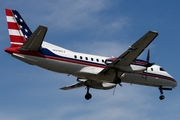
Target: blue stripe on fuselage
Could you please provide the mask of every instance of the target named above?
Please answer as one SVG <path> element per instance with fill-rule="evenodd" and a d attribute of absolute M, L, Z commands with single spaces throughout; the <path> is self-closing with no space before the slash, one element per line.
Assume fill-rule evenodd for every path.
<path fill-rule="evenodd" d="M 84 63 L 93 64 L 97 66 L 97 65 L 103 67 L 107 66 L 106 65 L 105 63 L 101 63 L 93 62 L 85 60 L 81 60 L 79 59 L 66 57 L 58 55 L 52 52 L 48 49 L 46 48 L 41 48 L 39 52 L 45 56 L 49 56 L 58 58 L 62 59 L 71 60 L 72 62 L 75 61 L 73 62 L 77 61 L 75 62 L 80 62 Z M 147 62 L 143 60 L 137 59 L 135 59 L 131 64 L 135 65 L 144 66 L 148 63 Z"/>
<path fill-rule="evenodd" d="M 41 48 L 39 52 L 45 56 L 48 56 L 57 58 L 67 60 L 69 60 L 75 63 L 79 62 L 83 64 L 83 63 L 86 64 L 91 64 L 93 66 L 105 67 L 106 65 L 103 63 L 92 62 L 84 60 L 77 59 L 75 58 L 71 58 L 58 55 L 52 52 L 46 48 Z"/>

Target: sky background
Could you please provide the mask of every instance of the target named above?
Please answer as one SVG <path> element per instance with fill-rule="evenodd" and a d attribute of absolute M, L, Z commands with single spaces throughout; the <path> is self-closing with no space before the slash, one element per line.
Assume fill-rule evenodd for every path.
<path fill-rule="evenodd" d="M 161 120 L 167 119 L 176 120 L 180 118 L 180 103 L 179 86 L 171 91 L 163 91 L 166 98 L 162 101 L 159 100 L 160 91 L 156 88 L 137 85 L 133 85 L 122 83 L 123 87 L 117 87 L 114 95 L 113 90 L 104 91 L 91 89 L 90 92 L 94 95 L 92 99 L 88 101 L 83 98 L 87 90 L 83 88 L 67 91 L 58 90 L 59 88 L 70 84 L 76 83 L 76 78 L 72 76 L 68 76 L 63 74 L 51 72 L 38 67 L 29 65 L 13 58 L 9 54 L 4 52 L 4 48 L 9 47 L 9 38 L 4 8 L 9 8 L 18 10 L 32 31 L 34 31 L 40 25 L 48 26 L 48 30 L 45 41 L 58 45 L 71 50 L 86 53 L 109 56 L 118 56 L 129 47 L 133 43 L 150 30 L 158 31 L 159 35 L 148 48 L 151 49 L 151 61 L 161 66 L 165 69 L 178 81 L 180 81 L 179 66 L 180 55 L 179 51 L 180 25 L 180 13 L 179 0 L 175 0 L 171 1 L 167 0 L 140 0 L 138 1 L 128 0 L 55 0 L 51 1 L 47 0 L 33 0 L 29 1 L 19 0 L 15 0 L 1 1 L 0 8 L 0 52 L 1 56 L 0 69 L 0 120 L 30 120 L 34 119 L 43 120 L 60 120 L 64 119 L 75 120 L 90 120 L 94 119 L 113 120 L 153 120 Z M 140 57 L 142 59 L 146 59 L 147 50 L 146 49 Z"/>

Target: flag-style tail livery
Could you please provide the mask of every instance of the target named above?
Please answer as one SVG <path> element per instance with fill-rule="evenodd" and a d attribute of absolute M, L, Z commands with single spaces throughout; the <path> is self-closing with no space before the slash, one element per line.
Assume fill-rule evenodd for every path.
<path fill-rule="evenodd" d="M 11 45 L 12 47 L 17 46 L 21 46 L 29 37 L 32 33 L 31 31 L 19 13 L 15 10 L 5 9 L 6 13 L 6 17 L 7 21 L 9 34 L 10 38 Z"/>
<path fill-rule="evenodd" d="M 159 65 L 155 65 L 155 63 L 150 63 L 150 50 L 148 53 L 146 61 L 138 59 L 137 58 L 149 45 L 158 35 L 158 33 L 154 31 L 149 31 L 128 48 L 123 54 L 116 58 L 108 57 L 101 56 L 76 52 L 51 44 L 47 42 L 43 41 L 46 34 L 48 28 L 40 25 L 33 33 L 31 31 L 17 10 L 6 9 L 5 8 L 11 47 L 5 49 L 5 51 L 12 55 L 13 57 L 29 64 L 38 66 L 45 69 L 56 72 L 71 75 L 77 77 L 77 83 L 67 86 L 60 88 L 63 90 L 69 90 L 81 87 L 86 87 L 87 91 L 85 95 L 85 99 L 87 100 L 91 99 L 90 88 L 106 90 L 114 88 L 117 84 L 121 85 L 123 82 L 132 84 L 136 84 L 148 86 L 157 87 L 160 92 L 160 96 L 159 99 L 162 100 L 166 97 L 163 94 L 163 90 L 172 90 L 172 88 L 176 87 L 177 83 L 175 79 Z"/>

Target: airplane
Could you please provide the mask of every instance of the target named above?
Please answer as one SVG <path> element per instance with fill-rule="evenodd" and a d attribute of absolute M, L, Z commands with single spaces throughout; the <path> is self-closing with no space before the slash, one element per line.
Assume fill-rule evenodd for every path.
<path fill-rule="evenodd" d="M 13 57 L 31 65 L 35 65 L 48 70 L 60 73 L 71 75 L 77 77 L 77 83 L 60 88 L 60 89 L 65 90 L 69 90 L 82 87 L 86 87 L 87 91 L 85 95 L 85 99 L 88 100 L 92 98 L 92 96 L 90 92 L 90 88 L 99 89 L 104 90 L 115 89 L 119 83 L 120 87 L 122 82 L 126 83 L 142 85 L 155 87 L 159 89 L 160 94 L 159 99 L 163 100 L 165 97 L 163 93 L 164 90 L 171 90 L 177 86 L 176 80 L 167 72 L 160 66 L 150 62 L 150 50 L 148 50 L 147 56 L 146 60 L 141 60 L 136 58 L 149 46 L 149 44 L 158 36 L 158 32 L 154 31 L 149 31 L 133 44 L 117 58 L 111 57 L 107 57 L 77 52 L 72 51 L 52 44 L 44 41 L 45 36 L 48 29 L 46 26 L 39 25 L 36 30 L 32 32 L 24 20 L 21 16 L 18 11 L 10 9 L 5 9 L 8 28 L 10 39 L 10 47 L 5 48 L 5 52 L 9 53 Z"/>

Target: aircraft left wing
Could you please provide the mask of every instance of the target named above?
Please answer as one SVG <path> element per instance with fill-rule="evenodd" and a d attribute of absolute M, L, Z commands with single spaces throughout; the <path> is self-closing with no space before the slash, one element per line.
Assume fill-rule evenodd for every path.
<path fill-rule="evenodd" d="M 19 50 L 26 51 L 38 51 L 40 48 L 46 34 L 48 28 L 44 26 L 39 26 L 31 35 L 28 39 L 19 49 Z"/>
<path fill-rule="evenodd" d="M 138 57 L 151 42 L 157 37 L 158 33 L 153 31 L 150 31 L 148 32 L 142 37 L 132 45 L 121 55 L 114 61 L 110 64 L 106 66 L 107 67 L 103 69 L 103 70 L 98 74 L 103 75 L 107 73 L 111 73 L 115 71 L 118 67 L 119 66 L 128 66 Z M 123 72 L 119 73 L 122 74 L 123 74 Z"/>
<path fill-rule="evenodd" d="M 60 88 L 60 89 L 65 90 L 69 90 L 81 87 L 85 86 L 85 82 L 81 82 L 71 85 Z"/>

